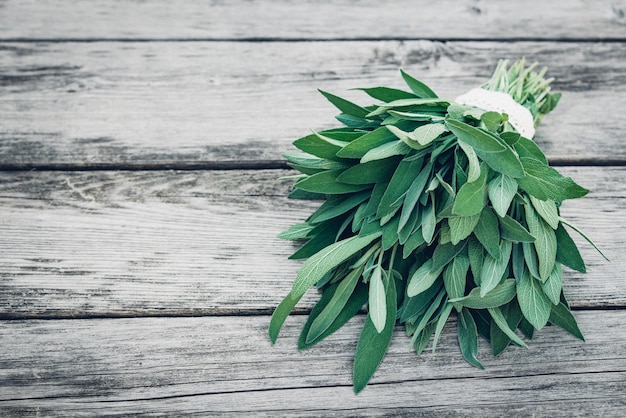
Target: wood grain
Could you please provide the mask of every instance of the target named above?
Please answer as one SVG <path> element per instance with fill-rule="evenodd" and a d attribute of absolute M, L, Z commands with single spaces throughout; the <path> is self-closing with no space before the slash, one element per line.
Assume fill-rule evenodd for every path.
<path fill-rule="evenodd" d="M 351 391 L 352 358 L 363 317 L 356 318 L 319 346 L 299 353 L 294 347 L 305 317 L 290 317 L 277 344 L 271 348 L 266 332 L 269 317 L 150 318 L 47 321 L 0 321 L 0 413 L 15 416 L 29 416 L 36 413 L 47 416 L 135 414 L 175 414 L 269 416 L 365 415 L 370 416 L 397 414 L 417 416 L 583 416 L 617 416 L 626 406 L 623 391 L 626 386 L 626 334 L 622 325 L 626 319 L 626 311 L 594 311 L 575 313 L 588 340 L 584 344 L 554 327 L 544 328 L 529 344 L 530 349 L 510 348 L 494 359 L 482 340 L 479 357 L 487 369 L 480 372 L 463 361 L 458 350 L 454 320 L 444 329 L 435 354 L 428 351 L 418 358 L 408 350 L 408 340 L 398 328 L 388 354 L 368 387 L 357 397 Z"/>
<path fill-rule="evenodd" d="M 557 109 L 542 122 L 536 139 L 549 157 L 562 163 L 581 161 L 624 163 L 626 159 L 626 142 L 621 139 L 626 120 L 626 43 L 369 41 L 365 42 L 170 42 L 0 43 L 0 113 L 3 119 L 0 134 L 0 165 L 3 169 L 121 167 L 149 165 L 158 167 L 200 163 L 215 169 L 215 163 L 253 162 L 282 160 L 281 153 L 292 149 L 291 141 L 310 132 L 339 125 L 333 118 L 337 111 L 316 91 L 319 87 L 367 105 L 376 101 L 350 88 L 383 85 L 403 87 L 398 68 L 403 68 L 432 86 L 441 96 L 452 98 L 488 80 L 498 59 L 526 57 L 549 67 L 549 75 L 556 77 L 555 88 L 565 93 Z"/>
<path fill-rule="evenodd" d="M 26 172 L 4 173 L 0 176 L 0 201 L 3 207 L 0 222 L 0 277 L 0 314 L 4 317 L 54 317 L 227 314 L 247 312 L 270 312 L 288 291 L 301 263 L 286 259 L 297 247 L 275 238 L 279 232 L 307 217 L 320 202 L 292 200 L 286 198 L 291 182 L 276 179 L 290 171 L 270 170 L 242 171 L 175 172 Z M 626 282 L 617 278 L 626 268 L 623 249 L 626 244 L 626 203 L 625 168 L 580 168 L 561 169 L 592 191 L 589 196 L 563 205 L 562 214 L 588 233 L 602 248 L 612 261 L 607 263 L 587 243 L 575 236 L 588 267 L 588 274 L 567 271 L 565 292 L 576 308 L 626 306 Z M 318 298 L 312 290 L 300 304 L 300 311 L 307 311 Z"/>
<path fill-rule="evenodd" d="M 63 0 L 32 1 L 6 0 L 1 3 L 0 34 L 2 39 L 230 39 L 352 39 L 373 38 L 414 39 L 418 38 L 439 39 L 625 39 L 626 3 L 620 0 L 550 2 L 529 0 L 523 2 L 477 1 L 456 1 L 448 0 L 433 2 L 403 0 L 383 5 L 376 1 L 272 1 L 227 1 L 196 2 L 189 0 L 173 2 L 161 1 L 125 1 L 123 8 L 116 0 L 102 0 L 86 2 Z"/>

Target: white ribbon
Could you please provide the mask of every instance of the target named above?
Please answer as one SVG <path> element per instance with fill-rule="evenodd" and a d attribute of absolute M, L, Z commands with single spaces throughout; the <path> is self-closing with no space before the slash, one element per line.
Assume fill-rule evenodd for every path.
<path fill-rule="evenodd" d="M 509 123 L 524 137 L 532 139 L 535 133 L 533 117 L 530 111 L 515 101 L 509 94 L 501 92 L 487 90 L 480 88 L 476 88 L 456 98 L 455 101 L 460 104 L 474 106 L 487 111 L 493 111 L 507 114 Z"/>

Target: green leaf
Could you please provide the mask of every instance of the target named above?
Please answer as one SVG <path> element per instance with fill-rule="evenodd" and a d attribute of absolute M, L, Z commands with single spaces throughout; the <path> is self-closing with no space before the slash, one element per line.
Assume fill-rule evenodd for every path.
<path fill-rule="evenodd" d="M 512 244 L 508 241 L 502 241 L 500 247 L 500 256 L 496 259 L 489 255 L 486 256 L 481 270 L 481 278 L 480 276 L 481 289 L 480 296 L 483 297 L 495 288 L 499 284 L 505 273 L 510 259 Z"/>
<path fill-rule="evenodd" d="M 438 98 L 435 92 L 422 82 L 414 78 L 402 70 L 400 70 L 403 78 L 406 83 L 411 90 L 419 97 L 424 98 Z"/>
<path fill-rule="evenodd" d="M 404 195 L 411 185 L 416 174 L 418 173 L 422 166 L 422 161 L 421 159 L 410 161 L 404 159 L 397 167 L 377 209 L 377 217 L 382 218 L 391 214 L 398 210 L 400 206 L 398 199 Z"/>
<path fill-rule="evenodd" d="M 447 119 L 446 124 L 451 131 L 456 135 L 460 142 L 464 142 L 473 147 L 477 155 L 490 167 L 497 172 L 505 174 L 515 178 L 524 176 L 524 170 L 520 161 L 517 155 L 510 146 L 489 132 L 485 131 L 454 119 Z"/>
<path fill-rule="evenodd" d="M 501 284 L 497 286 L 483 297 L 480 296 L 481 288 L 477 287 L 471 290 L 469 294 L 463 298 L 451 299 L 450 302 L 454 303 L 458 303 L 465 307 L 475 309 L 482 309 L 499 307 L 511 301 L 516 296 L 516 288 L 515 279 L 507 279 Z"/>
<path fill-rule="evenodd" d="M 539 217 L 534 209 L 529 205 L 525 205 L 526 220 L 530 232 L 536 239 L 533 244 L 537 253 L 539 265 L 539 276 L 544 282 L 552 272 L 556 259 L 557 243 L 554 231 Z"/>
<path fill-rule="evenodd" d="M 386 143 L 370 150 L 361 158 L 361 163 L 365 163 L 376 160 L 379 160 L 395 156 L 406 155 L 411 149 L 406 143 L 400 140 L 394 140 Z"/>
<path fill-rule="evenodd" d="M 367 384 L 380 364 L 386 352 L 391 341 L 396 318 L 397 304 L 397 299 L 395 281 L 390 278 L 386 292 L 386 300 L 385 304 L 387 309 L 385 326 L 382 332 L 378 332 L 368 314 L 357 345 L 354 362 L 353 377 L 353 385 L 355 393 L 359 393 Z"/>
<path fill-rule="evenodd" d="M 491 132 L 497 132 L 502 124 L 503 120 L 502 116 L 499 112 L 489 111 L 483 113 L 480 117 L 481 122 L 482 122 L 487 130 Z"/>
<path fill-rule="evenodd" d="M 380 232 L 365 236 L 354 236 L 335 243 L 327 247 L 315 254 L 304 263 L 298 273 L 293 285 L 291 293 L 293 298 L 302 296 L 309 288 L 323 277 L 327 273 L 360 251 L 372 242 L 380 237 Z"/>
<path fill-rule="evenodd" d="M 486 207 L 481 214 L 478 222 L 473 232 L 475 236 L 492 257 L 496 259 L 500 258 L 500 236 L 498 219 L 491 209 L 492 208 Z"/>
<path fill-rule="evenodd" d="M 395 139 L 395 136 L 385 127 L 380 127 L 363 135 L 349 143 L 339 150 L 336 151 L 336 157 L 347 158 L 362 158 L 369 151 L 375 148 L 391 141 Z"/>
<path fill-rule="evenodd" d="M 488 308 L 489 313 L 496 324 L 511 340 L 522 347 L 527 348 L 527 346 L 515 333 L 508 325 L 506 320 L 499 308 Z"/>
<path fill-rule="evenodd" d="M 270 320 L 269 330 L 268 330 L 270 339 L 273 345 L 277 339 L 281 329 L 284 322 L 300 299 L 302 295 L 294 296 L 292 292 L 283 299 L 274 311 Z"/>
<path fill-rule="evenodd" d="M 478 222 L 480 217 L 480 214 L 469 216 L 461 216 L 448 218 L 448 222 L 450 229 L 451 237 L 451 241 L 454 246 L 466 238 L 472 233 Z"/>
<path fill-rule="evenodd" d="M 382 332 L 385 326 L 387 309 L 386 308 L 386 300 L 385 289 L 382 277 L 383 274 L 381 266 L 376 266 L 372 272 L 370 279 L 368 309 L 369 316 L 378 333 Z"/>
<path fill-rule="evenodd" d="M 561 223 L 562 223 L 568 226 L 573 229 L 580 235 L 590 244 L 596 249 L 596 250 L 605 260 L 610 261 L 604 254 L 600 249 L 590 238 L 574 225 L 562 218 L 559 218 Z"/>
<path fill-rule="evenodd" d="M 432 352 L 435 353 L 437 343 L 440 335 L 446 322 L 449 317 L 453 307 L 452 303 L 446 303 L 437 321 L 436 326 L 432 347 Z"/>
<path fill-rule="evenodd" d="M 540 277 L 538 265 L 538 261 L 537 256 L 534 245 L 531 243 L 522 242 L 522 245 L 525 263 L 531 275 L 538 278 Z"/>
<path fill-rule="evenodd" d="M 330 292 L 326 291 L 324 293 L 321 300 L 313 308 L 303 329 L 298 342 L 298 349 L 302 350 L 313 346 L 342 327 L 346 322 L 357 314 L 366 302 L 368 297 L 368 287 L 360 282 L 339 314 L 329 327 L 317 338 L 307 343 L 306 338 L 309 333 L 312 323 L 317 317 L 317 316 L 327 304 L 331 296 Z M 328 296 L 325 295 L 328 292 Z"/>
<path fill-rule="evenodd" d="M 441 270 L 461 252 L 465 248 L 466 242 L 462 242 L 457 245 L 448 244 L 438 245 L 434 251 L 432 257 L 432 269 L 436 271 Z"/>
<path fill-rule="evenodd" d="M 468 165 L 469 163 L 467 182 L 471 183 L 478 179 L 481 173 L 479 160 L 474 150 L 470 145 L 465 143 L 461 141 L 457 143 L 461 149 L 465 154 L 468 159 Z"/>
<path fill-rule="evenodd" d="M 548 321 L 550 315 L 552 304 L 543 291 L 539 282 L 527 273 L 522 276 L 517 286 L 517 296 L 521 310 L 525 318 L 537 329 L 541 329 Z"/>
<path fill-rule="evenodd" d="M 514 148 L 520 157 L 520 158 L 530 158 L 534 159 L 545 165 L 549 164 L 548 163 L 547 159 L 541 150 L 533 140 L 524 137 L 520 137 L 516 143 L 514 144 Z"/>
<path fill-rule="evenodd" d="M 460 255 L 453 259 L 451 263 L 444 269 L 443 277 L 444 285 L 449 298 L 451 299 L 462 298 L 464 295 L 466 285 L 467 275 L 470 263 L 468 257 Z"/>
<path fill-rule="evenodd" d="M 468 255 L 470 263 L 471 271 L 475 281 L 476 285 L 480 286 L 480 279 L 481 271 L 485 255 L 484 252 L 484 247 L 480 243 L 475 237 L 470 237 L 468 241 Z"/>
<path fill-rule="evenodd" d="M 290 227 L 286 230 L 282 232 L 278 235 L 278 238 L 286 240 L 294 240 L 307 238 L 309 233 L 314 229 L 314 226 L 309 224 L 310 223 L 304 223 L 296 224 Z"/>
<path fill-rule="evenodd" d="M 403 228 L 411 216 L 423 192 L 427 182 L 431 174 L 432 164 L 425 165 L 412 182 L 405 196 L 400 219 L 399 228 Z"/>
<path fill-rule="evenodd" d="M 541 200 L 547 200 L 562 201 L 568 199 L 578 198 L 586 195 L 588 191 L 574 182 L 571 178 L 562 176 L 557 170 L 542 163 L 535 159 L 529 158 L 521 158 L 525 173 L 524 177 L 518 179 L 518 183 L 521 188 L 531 195 Z"/>
<path fill-rule="evenodd" d="M 475 215 L 481 212 L 485 204 L 485 189 L 487 174 L 487 170 L 484 166 L 481 170 L 481 174 L 477 180 L 471 183 L 465 183 L 459 190 L 456 196 L 452 210 L 453 213 L 458 215 L 467 216 Z"/>
<path fill-rule="evenodd" d="M 462 309 L 459 315 L 459 318 L 457 324 L 457 334 L 460 347 L 463 356 L 468 363 L 482 370 L 484 367 L 477 358 L 478 348 L 478 334 L 476 324 L 470 312 L 466 309 Z"/>
<path fill-rule="evenodd" d="M 400 161 L 400 157 L 392 157 L 388 158 L 357 164 L 343 171 L 337 178 L 338 182 L 358 185 L 376 183 L 389 181 Z"/>
<path fill-rule="evenodd" d="M 442 272 L 442 268 L 435 270 L 432 269 L 433 263 L 433 259 L 428 259 L 425 263 L 420 266 L 410 278 L 407 287 L 407 294 L 410 298 L 416 296 L 430 288 Z"/>
<path fill-rule="evenodd" d="M 508 176 L 502 174 L 498 174 L 488 183 L 488 190 L 489 200 L 491 201 L 493 208 L 500 217 L 504 217 L 507 213 L 514 197 L 517 192 L 518 184 L 516 180 Z"/>
<path fill-rule="evenodd" d="M 309 192 L 328 194 L 341 194 L 357 192 L 372 187 L 369 185 L 356 185 L 344 183 L 340 183 L 337 179 L 340 174 L 345 170 L 330 170 L 309 176 L 309 177 L 296 183 L 293 187 Z"/>
<path fill-rule="evenodd" d="M 359 281 L 362 271 L 362 267 L 351 271 L 338 285 L 332 297 L 326 306 L 312 322 L 307 334 L 305 341 L 306 344 L 309 344 L 317 339 L 329 328 L 339 315 L 352 295 Z"/>
<path fill-rule="evenodd" d="M 528 232 L 521 224 L 514 219 L 507 215 L 504 217 L 499 219 L 500 225 L 500 230 L 502 238 L 514 242 L 526 242 L 531 243 L 535 241 L 535 237 Z"/>
<path fill-rule="evenodd" d="M 568 233 L 561 224 L 555 232 L 557 243 L 556 261 L 574 270 L 584 273 L 586 272 L 585 264 L 580 254 L 576 245 Z"/>
<path fill-rule="evenodd" d="M 584 341 L 585 341 L 584 337 L 578 326 L 577 322 L 575 318 L 572 314 L 568 307 L 564 303 L 560 303 L 557 305 L 552 306 L 551 313 L 550 312 L 549 322 L 563 329 L 568 332 L 572 335 Z"/>
<path fill-rule="evenodd" d="M 559 223 L 559 215 L 557 207 L 554 201 L 550 200 L 540 200 L 534 197 L 535 196 L 530 196 L 530 200 L 532 205 L 541 218 L 550 225 L 553 229 L 557 230 Z"/>
<path fill-rule="evenodd" d="M 436 324 L 430 323 L 420 332 L 418 337 L 415 339 L 415 343 L 414 345 L 417 355 L 420 355 L 424 350 L 428 344 L 429 341 L 435 330 Z"/>
<path fill-rule="evenodd" d="M 366 119 L 368 114 L 370 113 L 368 110 L 347 100 L 324 91 L 320 90 L 318 91 L 323 95 L 336 107 L 342 112 L 346 114 Z"/>
<path fill-rule="evenodd" d="M 422 235 L 425 241 L 430 244 L 434 237 L 436 226 L 437 221 L 436 217 L 435 206 L 433 199 L 431 197 L 431 200 L 424 208 L 422 212 Z"/>
<path fill-rule="evenodd" d="M 413 94 L 402 90 L 386 87 L 373 87 L 371 88 L 359 88 L 355 90 L 362 90 L 370 96 L 378 100 L 385 102 L 390 102 L 395 100 L 404 99 L 409 99 L 417 97 Z"/>
<path fill-rule="evenodd" d="M 512 340 L 503 332 L 492 318 L 490 332 L 491 342 L 493 355 L 497 356 L 503 352 Z M 500 310 L 505 319 L 508 326 L 511 330 L 517 329 L 519 322 L 523 316 L 518 304 L 514 299 L 513 301 L 501 307 Z"/>
<path fill-rule="evenodd" d="M 370 195 L 370 190 L 356 193 L 349 195 L 338 196 L 332 195 L 306 220 L 312 224 L 317 224 L 327 220 L 332 219 L 345 213 L 356 207 L 366 200 Z"/>
<path fill-rule="evenodd" d="M 543 291 L 548 298 L 554 305 L 558 305 L 560 301 L 560 297 L 562 289 L 562 271 L 561 267 L 559 263 L 555 263 L 555 265 L 552 272 L 545 282 L 541 283 Z"/>
<path fill-rule="evenodd" d="M 314 133 L 300 138 L 294 141 L 293 145 L 304 152 L 326 160 L 332 160 L 341 161 L 336 155 L 338 151 L 342 149 L 342 146 L 335 142 L 332 143 L 327 140 L 328 138 L 322 135 Z"/>
<path fill-rule="evenodd" d="M 424 125 L 420 126 L 410 133 L 409 137 L 418 143 L 422 146 L 426 146 L 432 142 L 448 129 L 442 124 L 438 123 L 429 123 Z"/>

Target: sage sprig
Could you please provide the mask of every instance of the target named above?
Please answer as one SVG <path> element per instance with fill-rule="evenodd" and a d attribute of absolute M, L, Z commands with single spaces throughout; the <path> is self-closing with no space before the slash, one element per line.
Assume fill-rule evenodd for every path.
<path fill-rule="evenodd" d="M 559 213 L 561 201 L 583 197 L 588 191 L 550 166 L 543 152 L 527 134 L 557 105 L 561 94 L 550 92 L 551 79 L 545 79 L 545 69 L 538 72 L 522 60 L 511 64 L 502 60 L 482 90 L 505 93 L 529 112 L 517 116 L 530 118 L 530 127 L 512 119 L 515 115 L 439 98 L 428 86 L 402 71 L 401 75 L 411 91 L 382 87 L 360 89 L 381 103 L 363 107 L 327 92 L 320 91 L 341 113 L 336 118 L 345 126 L 312 133 L 293 142 L 301 152 L 284 154 L 291 167 L 299 171 L 290 198 L 324 200 L 317 210 L 303 222 L 286 230 L 279 237 L 303 243 L 290 258 L 306 260 L 297 274 L 292 289 L 272 315 L 269 331 L 272 344 L 276 341 L 283 322 L 306 291 L 315 284 L 322 296 L 311 312 L 300 337 L 298 348 L 309 348 L 333 333 L 367 305 L 367 316 L 355 352 L 353 381 L 355 393 L 363 389 L 384 357 L 397 322 L 404 325 L 411 345 L 419 355 L 432 339 L 433 352 L 442 329 L 451 315 L 456 314 L 459 346 L 463 356 L 473 367 L 484 368 L 477 357 L 479 334 L 491 343 L 493 354 L 498 355 L 510 344 L 526 347 L 517 330 L 530 340 L 535 332 L 550 322 L 579 338 L 584 339 L 562 291 L 562 266 L 585 273 L 585 264 Z"/>

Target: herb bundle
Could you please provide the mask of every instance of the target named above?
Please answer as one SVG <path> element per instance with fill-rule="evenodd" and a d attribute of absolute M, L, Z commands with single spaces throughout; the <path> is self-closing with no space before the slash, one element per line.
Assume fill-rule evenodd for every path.
<path fill-rule="evenodd" d="M 268 331 L 274 344 L 284 321 L 306 291 L 315 284 L 322 296 L 311 312 L 299 339 L 299 349 L 311 347 L 341 327 L 367 304 L 367 316 L 355 351 L 353 381 L 355 393 L 363 389 L 384 357 L 397 321 L 405 326 L 411 345 L 419 355 L 432 339 L 433 352 L 447 319 L 456 312 L 459 347 L 463 356 L 473 367 L 484 368 L 477 357 L 479 335 L 489 341 L 496 356 L 510 344 L 527 347 L 516 332 L 517 328 L 530 340 L 535 332 L 550 322 L 579 338 L 584 339 L 562 291 L 562 266 L 585 273 L 585 264 L 564 225 L 580 232 L 559 215 L 561 201 L 583 197 L 588 191 L 550 166 L 545 156 L 532 139 L 534 128 L 557 104 L 561 94 L 549 92 L 551 80 L 521 60 L 511 64 L 501 60 L 489 82 L 455 101 L 440 99 L 429 87 L 402 71 L 410 91 L 381 87 L 359 89 L 383 103 L 364 107 L 326 92 L 320 92 L 342 112 L 336 117 L 345 127 L 316 132 L 296 140 L 293 145 L 303 152 L 284 154 L 291 167 L 299 171 L 290 198 L 325 200 L 307 220 L 284 231 L 279 237 L 304 243 L 290 258 L 306 260 L 299 271 L 290 292 L 275 310 Z"/>

